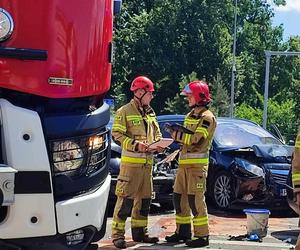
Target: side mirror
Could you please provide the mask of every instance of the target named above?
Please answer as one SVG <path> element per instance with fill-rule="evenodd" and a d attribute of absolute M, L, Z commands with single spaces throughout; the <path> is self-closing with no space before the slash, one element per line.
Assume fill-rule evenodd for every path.
<path fill-rule="evenodd" d="M 121 13 L 122 0 L 114 0 L 113 5 L 113 14 L 116 15 Z"/>
<path fill-rule="evenodd" d="M 287 145 L 292 146 L 296 145 L 295 144 L 294 140 L 289 140 L 287 144 Z"/>

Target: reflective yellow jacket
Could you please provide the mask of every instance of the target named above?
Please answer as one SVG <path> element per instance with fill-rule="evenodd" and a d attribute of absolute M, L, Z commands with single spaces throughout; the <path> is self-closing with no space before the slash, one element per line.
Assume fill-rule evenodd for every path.
<path fill-rule="evenodd" d="M 123 106 L 119 109 L 117 111 L 114 118 L 114 123 L 112 127 L 112 135 L 115 142 L 122 146 L 122 157 L 121 161 L 131 163 L 146 163 L 144 159 L 150 159 L 149 154 L 145 153 L 138 153 L 138 142 L 142 142 L 150 144 L 160 139 L 161 138 L 161 134 L 155 113 L 152 108 L 149 107 L 146 111 L 140 110 L 136 102 L 132 99 L 129 103 Z"/>
<path fill-rule="evenodd" d="M 294 153 L 292 164 L 292 181 L 294 189 L 295 194 L 296 193 L 300 192 L 300 129 L 296 138 Z"/>
<path fill-rule="evenodd" d="M 186 164 L 201 164 L 208 165 L 209 161 L 209 151 L 213 137 L 216 126 L 216 121 L 215 117 L 211 111 L 204 107 L 195 107 L 191 112 L 186 115 L 183 126 L 195 133 L 194 134 L 190 134 L 182 132 L 177 132 L 175 140 L 182 144 L 182 148 L 179 161 L 179 165 Z"/>

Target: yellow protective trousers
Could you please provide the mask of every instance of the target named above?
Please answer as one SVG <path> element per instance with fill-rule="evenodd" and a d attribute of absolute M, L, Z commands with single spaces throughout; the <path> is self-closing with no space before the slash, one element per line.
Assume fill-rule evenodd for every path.
<path fill-rule="evenodd" d="M 112 240 L 117 239 L 124 238 L 125 230 L 125 224 L 127 217 L 131 216 L 132 240 L 140 238 L 147 234 L 148 217 L 150 206 L 153 187 L 152 180 L 152 164 L 147 163 L 143 164 L 139 164 L 121 163 L 120 171 L 117 182 L 115 193 L 117 197 L 117 200 L 114 211 L 112 225 Z"/>
<path fill-rule="evenodd" d="M 202 167 L 198 164 L 194 164 L 188 165 L 184 164 L 179 166 L 176 176 L 174 187 L 173 201 L 176 212 L 176 233 L 184 237 L 191 237 L 191 223 L 193 223 L 194 233 L 194 237 L 203 237 L 209 235 L 208 220 L 208 215 L 206 203 L 204 194 L 206 190 L 206 185 L 207 167 Z M 192 218 L 191 213 L 193 216 Z"/>

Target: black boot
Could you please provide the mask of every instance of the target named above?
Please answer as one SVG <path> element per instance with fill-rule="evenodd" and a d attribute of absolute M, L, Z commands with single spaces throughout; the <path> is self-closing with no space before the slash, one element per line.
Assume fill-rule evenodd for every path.
<path fill-rule="evenodd" d="M 196 237 L 191 240 L 186 241 L 186 245 L 193 248 L 200 247 L 204 247 L 209 245 L 209 240 L 208 236 L 204 237 Z"/>
<path fill-rule="evenodd" d="M 147 232 L 146 228 L 141 227 L 139 228 L 132 228 L 132 237 L 133 241 L 137 242 L 152 243 L 156 243 L 160 240 L 159 239 L 158 237 L 150 237 Z"/>
<path fill-rule="evenodd" d="M 128 246 L 126 246 L 126 241 L 122 238 L 118 238 L 120 239 L 115 239 L 114 238 L 113 243 L 116 248 L 122 249 L 124 249 Z"/>
<path fill-rule="evenodd" d="M 182 241 L 185 241 L 191 239 L 191 224 L 183 224 L 179 225 L 178 233 L 175 232 L 174 234 L 170 236 L 166 236 L 165 239 L 167 242 L 174 243 Z"/>
<path fill-rule="evenodd" d="M 170 243 L 174 243 L 182 241 L 186 241 L 191 239 L 191 237 L 185 236 L 180 235 L 175 232 L 174 234 L 170 236 L 166 236 L 165 239 L 166 241 Z"/>
<path fill-rule="evenodd" d="M 150 237 L 149 235 L 145 235 L 142 242 L 147 243 L 156 243 L 160 240 L 159 239 L 158 237 Z"/>

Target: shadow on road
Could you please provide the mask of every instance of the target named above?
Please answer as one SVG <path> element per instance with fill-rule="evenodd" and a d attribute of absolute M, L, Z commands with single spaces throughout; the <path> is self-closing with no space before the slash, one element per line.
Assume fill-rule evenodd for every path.
<path fill-rule="evenodd" d="M 285 230 L 283 231 L 276 231 L 271 233 L 271 237 L 272 236 L 277 239 L 282 241 L 288 243 L 295 245 L 297 240 L 297 238 L 299 234 L 299 230 Z"/>

